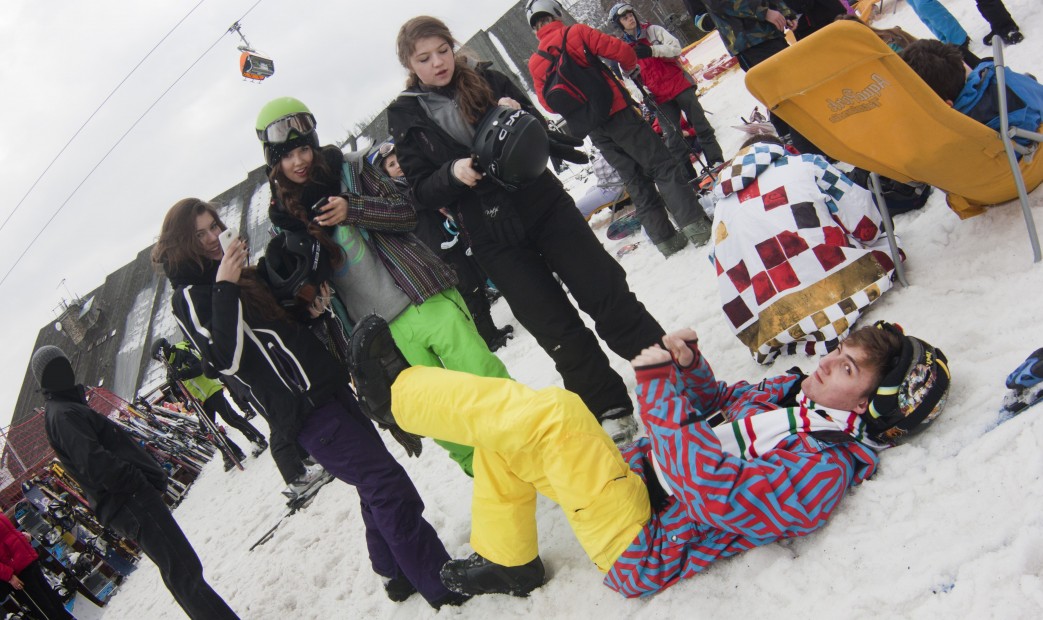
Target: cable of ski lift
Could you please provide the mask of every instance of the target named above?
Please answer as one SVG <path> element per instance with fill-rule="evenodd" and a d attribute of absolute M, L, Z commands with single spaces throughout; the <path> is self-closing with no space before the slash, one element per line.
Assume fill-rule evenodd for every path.
<path fill-rule="evenodd" d="M 102 156 L 67 196 L 39 231 L 26 246 L 0 280 L 1 288 L 32 247 L 75 195 L 82 186 L 107 159 L 111 154 L 144 118 L 205 56 L 219 44 L 227 32 L 223 33 L 195 60 L 140 114 L 134 122 Z M 263 0 L 257 0 L 237 22 L 246 17 Z"/>
<path fill-rule="evenodd" d="M 0 225 L 0 233 L 5 228 L 7 224 L 50 169 L 87 125 L 123 85 L 166 39 L 206 0 L 198 0 L 200 1 L 187 12 L 152 48 L 109 93 L 98 106 L 79 127 L 31 185 L 26 192 Z"/>

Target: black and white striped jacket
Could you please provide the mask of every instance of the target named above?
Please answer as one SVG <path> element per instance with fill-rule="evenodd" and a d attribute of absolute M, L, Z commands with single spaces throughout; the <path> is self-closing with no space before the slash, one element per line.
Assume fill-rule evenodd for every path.
<path fill-rule="evenodd" d="M 273 429 L 291 438 L 296 438 L 304 421 L 313 409 L 330 401 L 339 390 L 348 388 L 349 376 L 347 371 L 305 326 L 295 322 L 267 322 L 251 318 L 250 323 L 246 320 L 237 285 L 229 282 L 219 282 L 212 285 L 193 284 L 176 288 L 172 298 L 173 313 L 182 330 L 210 367 L 208 373 L 214 372 L 249 389 L 263 407 L 265 415 Z"/>

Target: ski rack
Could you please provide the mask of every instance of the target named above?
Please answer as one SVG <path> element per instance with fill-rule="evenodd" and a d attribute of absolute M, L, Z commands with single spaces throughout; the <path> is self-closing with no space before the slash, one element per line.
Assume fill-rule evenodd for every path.
<path fill-rule="evenodd" d="M 214 437 L 214 442 L 223 453 L 230 458 L 236 467 L 242 472 L 245 468 L 235 455 L 225 436 L 215 422 L 207 416 L 200 402 L 191 393 L 184 384 L 177 376 L 170 362 L 165 356 L 161 355 L 160 358 L 167 372 L 168 377 L 173 379 L 173 384 L 177 386 L 185 402 L 194 412 L 201 422 Z"/>

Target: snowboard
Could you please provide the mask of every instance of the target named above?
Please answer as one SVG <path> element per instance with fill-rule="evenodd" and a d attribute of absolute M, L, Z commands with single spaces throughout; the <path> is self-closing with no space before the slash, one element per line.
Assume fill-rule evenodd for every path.
<path fill-rule="evenodd" d="M 632 235 L 641 229 L 641 223 L 633 213 L 629 213 L 612 222 L 609 226 L 607 232 L 607 237 L 612 240 L 616 240 L 623 239 Z"/>

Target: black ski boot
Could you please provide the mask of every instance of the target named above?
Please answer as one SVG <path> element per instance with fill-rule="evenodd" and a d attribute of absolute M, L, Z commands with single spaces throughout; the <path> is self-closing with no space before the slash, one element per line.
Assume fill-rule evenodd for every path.
<path fill-rule="evenodd" d="M 235 456 L 235 459 L 241 464 L 245 462 L 246 456 L 237 444 L 236 444 L 225 434 L 223 438 L 230 448 Z M 225 471 L 229 471 L 237 466 L 235 464 L 224 449 L 220 449 L 223 458 Z"/>
<path fill-rule="evenodd" d="M 236 467 L 235 463 L 224 450 L 221 450 L 223 461 L 223 467 L 226 472 L 230 471 Z M 238 459 L 241 464 L 245 455 Z"/>
<path fill-rule="evenodd" d="M 263 436 L 259 435 L 250 442 L 255 445 L 251 451 L 251 455 L 255 458 L 260 456 L 264 451 L 268 449 L 269 445 L 266 439 Z"/>
<path fill-rule="evenodd" d="M 1024 40 L 1024 36 L 1016 26 L 1000 36 L 1006 45 L 1012 45 L 1020 43 Z"/>
<path fill-rule="evenodd" d="M 439 610 L 444 606 L 461 606 L 472 598 L 471 596 L 453 592 L 445 597 L 435 602 L 428 602 L 435 610 Z"/>
<path fill-rule="evenodd" d="M 513 338 L 513 326 L 508 325 L 504 327 L 496 329 L 494 333 L 490 338 L 485 340 L 490 351 L 494 352 L 503 347 L 506 346 L 508 340 Z"/>
<path fill-rule="evenodd" d="M 487 312 L 481 315 L 474 315 L 473 319 L 478 332 L 487 345 L 490 351 L 494 352 L 506 345 L 507 341 L 513 337 L 513 326 L 509 325 L 498 329 L 492 319 L 490 314 Z"/>
<path fill-rule="evenodd" d="M 352 361 L 351 375 L 356 387 L 362 412 L 372 420 L 389 428 L 397 426 L 391 410 L 391 387 L 397 375 L 410 366 L 397 348 L 386 322 L 377 315 L 368 315 L 359 321 L 352 332 L 350 344 Z"/>
<path fill-rule="evenodd" d="M 509 594 L 513 596 L 524 597 L 543 584 L 545 575 L 545 569 L 539 556 L 524 565 L 513 567 L 509 567 L 493 563 L 474 552 L 469 558 L 458 560 L 451 560 L 444 565 L 440 572 L 441 581 L 449 589 L 460 594 L 473 595 L 496 593 Z"/>

